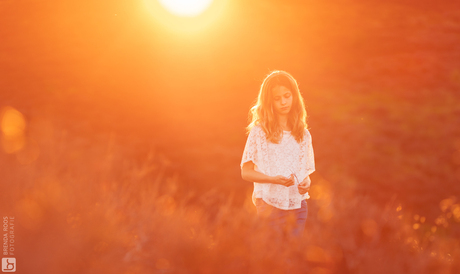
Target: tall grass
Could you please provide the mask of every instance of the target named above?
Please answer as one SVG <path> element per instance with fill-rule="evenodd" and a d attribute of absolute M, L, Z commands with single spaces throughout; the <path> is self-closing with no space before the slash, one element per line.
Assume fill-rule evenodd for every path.
<path fill-rule="evenodd" d="M 280 234 L 267 230 L 263 220 L 259 220 L 251 200 L 251 192 L 227 194 L 216 188 L 203 192 L 188 188 L 167 158 L 147 143 L 128 142 L 118 135 L 102 133 L 91 136 L 77 136 L 44 121 L 31 124 L 28 144 L 35 143 L 39 150 L 38 156 L 29 161 L 23 161 L 21 152 L 0 154 L 2 173 L 2 214 L 15 216 L 17 222 L 16 233 L 18 273 L 305 273 L 457 273 L 460 269 L 460 249 L 458 237 L 450 228 L 460 223 L 460 207 L 454 196 L 440 202 L 439 218 L 434 221 L 407 211 L 395 196 L 390 198 L 384 207 L 367 197 L 355 193 L 352 188 L 338 187 L 333 182 L 321 177 L 312 185 L 309 215 L 304 235 L 298 239 L 289 237 L 289 226 Z M 232 195 L 243 195 L 247 198 L 242 205 L 234 205 Z"/>

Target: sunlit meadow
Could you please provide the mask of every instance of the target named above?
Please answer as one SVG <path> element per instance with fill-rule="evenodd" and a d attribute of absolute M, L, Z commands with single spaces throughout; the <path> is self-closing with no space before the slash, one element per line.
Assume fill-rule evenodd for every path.
<path fill-rule="evenodd" d="M 183 186 L 181 176 L 170 169 L 171 161 L 146 141 L 138 142 L 127 141 L 113 133 L 78 136 L 56 126 L 49 120 L 39 118 L 28 121 L 14 108 L 6 107 L 2 113 L 3 151 L 1 155 L 3 175 L 2 185 L 8 187 L 8 196 L 2 195 L 2 208 L 8 209 L 6 214 L 16 217 L 16 247 L 22 273 L 32 273 L 37 267 L 48 273 L 281 273 L 395 273 L 453 273 L 459 266 L 460 248 L 458 238 L 453 235 L 450 226 L 460 223 L 460 205 L 454 196 L 439 202 L 438 216 L 434 221 L 405 209 L 396 196 L 390 197 L 384 207 L 369 197 L 357 194 L 347 183 L 337 184 L 317 175 L 312 187 L 307 227 L 302 239 L 294 239 L 281 235 L 273 235 L 257 219 L 250 192 L 237 194 L 246 196 L 243 204 L 235 206 L 232 202 L 234 193 L 229 196 L 214 189 L 201 192 Z"/>

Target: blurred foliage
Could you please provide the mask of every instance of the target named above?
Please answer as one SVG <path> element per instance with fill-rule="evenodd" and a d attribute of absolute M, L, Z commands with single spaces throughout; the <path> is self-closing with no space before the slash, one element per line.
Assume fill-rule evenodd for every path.
<path fill-rule="evenodd" d="M 1 172 L 7 175 L 1 187 L 8 186 L 8 193 L 1 192 L 2 214 L 16 217 L 16 247 L 21 269 L 24 273 L 34 272 L 37 267 L 47 273 L 231 273 L 239 272 L 250 273 L 356 273 L 454 273 L 459 270 L 460 244 L 452 229 L 460 224 L 460 203 L 454 196 L 441 201 L 437 210 L 438 217 L 434 221 L 406 209 L 394 195 L 383 208 L 371 198 L 360 195 L 345 182 L 341 188 L 336 188 L 333 183 L 318 175 L 312 187 L 306 231 L 301 239 L 288 237 L 289 225 L 281 234 L 268 230 L 263 221 L 258 221 L 251 199 L 251 190 L 239 195 L 244 196 L 244 204 L 234 205 L 232 197 L 213 189 L 201 192 L 185 187 L 180 177 L 171 167 L 171 162 L 155 149 L 144 144 L 125 142 L 114 134 L 102 134 L 91 137 L 89 141 L 73 136 L 45 121 L 40 121 L 40 131 L 33 132 L 40 149 L 40 157 L 30 163 L 20 164 L 20 154 L 1 154 Z"/>

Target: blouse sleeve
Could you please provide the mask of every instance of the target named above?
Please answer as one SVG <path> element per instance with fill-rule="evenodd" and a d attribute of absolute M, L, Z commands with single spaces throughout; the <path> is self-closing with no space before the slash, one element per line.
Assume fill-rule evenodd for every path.
<path fill-rule="evenodd" d="M 312 138 L 310 133 L 307 129 L 306 131 L 307 143 L 306 154 L 306 158 L 307 162 L 306 167 L 306 176 L 307 176 L 314 172 L 315 170 L 314 151 L 313 153 Z"/>
<path fill-rule="evenodd" d="M 251 130 L 248 136 L 244 150 L 240 166 L 240 168 L 242 168 L 244 163 L 251 161 L 258 167 L 260 167 L 261 161 L 261 157 L 262 157 L 260 149 L 262 140 L 261 139 L 261 134 L 263 133 L 258 126 L 254 126 Z"/>
<path fill-rule="evenodd" d="M 309 175 L 315 171 L 314 152 L 313 153 L 312 138 L 310 133 L 307 129 L 306 132 L 304 143 L 304 149 L 303 153 L 301 157 L 302 159 L 301 163 L 305 169 L 304 178 L 308 177 Z M 303 200 L 305 199 L 309 199 L 310 197 L 308 192 L 304 193 L 306 194 L 301 195 L 301 199 Z"/>

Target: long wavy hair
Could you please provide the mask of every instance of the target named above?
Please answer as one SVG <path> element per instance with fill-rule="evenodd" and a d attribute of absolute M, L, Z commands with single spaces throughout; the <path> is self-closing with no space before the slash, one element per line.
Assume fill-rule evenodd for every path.
<path fill-rule="evenodd" d="M 273 88 L 277 86 L 283 86 L 290 90 L 293 97 L 292 106 L 288 116 L 288 124 L 291 129 L 291 133 L 299 144 L 303 139 L 305 130 L 307 127 L 307 115 L 303 98 L 301 94 L 296 80 L 287 72 L 279 70 L 275 70 L 268 74 L 261 85 L 257 101 L 253 107 L 251 107 L 249 114 L 249 120 L 250 122 L 246 129 L 247 129 L 247 135 L 253 127 L 259 124 L 265 132 L 267 140 L 273 143 L 278 143 L 281 139 L 283 130 L 279 124 L 273 109 Z"/>

